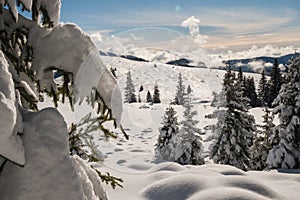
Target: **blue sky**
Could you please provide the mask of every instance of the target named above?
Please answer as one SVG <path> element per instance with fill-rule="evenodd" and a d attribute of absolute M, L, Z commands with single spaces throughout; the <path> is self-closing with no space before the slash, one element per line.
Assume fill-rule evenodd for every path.
<path fill-rule="evenodd" d="M 192 16 L 200 20 L 199 29 L 199 34 L 207 36 L 206 43 L 202 45 L 209 49 L 223 48 L 224 49 L 238 49 L 249 48 L 254 44 L 259 46 L 261 45 L 272 44 L 280 46 L 293 45 L 299 47 L 300 43 L 299 35 L 300 31 L 300 1 L 296 0 L 246 0 L 166 0 L 121 0 L 117 1 L 99 0 L 62 0 L 61 21 L 66 22 L 72 22 L 77 24 L 84 30 L 91 33 L 98 32 L 102 35 L 109 35 L 134 28 L 153 27 L 162 27 L 167 28 L 188 34 L 190 29 L 180 26 L 183 21 Z"/>

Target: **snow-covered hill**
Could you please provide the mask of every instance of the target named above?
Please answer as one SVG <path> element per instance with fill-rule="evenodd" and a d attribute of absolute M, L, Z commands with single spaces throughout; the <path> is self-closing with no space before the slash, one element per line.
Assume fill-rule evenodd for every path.
<path fill-rule="evenodd" d="M 198 113 L 196 119 L 200 121 L 198 126 L 206 133 L 203 137 L 205 141 L 211 135 L 210 125 L 215 123 L 214 119 L 205 118 L 205 116 L 211 114 L 216 108 L 210 106 L 213 92 L 217 92 L 221 91 L 223 78 L 225 71 L 206 68 L 191 68 L 167 65 L 168 64 L 146 63 L 136 62 L 120 58 L 102 57 L 104 63 L 109 67 L 117 68 L 117 82 L 124 96 L 124 89 L 126 85 L 126 74 L 130 69 L 133 82 L 135 84 L 136 94 L 141 96 L 142 103 L 123 104 L 124 109 L 122 119 L 123 126 L 131 138 L 128 142 L 121 137 L 117 140 L 101 143 L 101 150 L 108 155 L 105 163 L 110 166 L 115 168 L 119 168 L 130 171 L 134 171 L 142 169 L 149 169 L 154 163 L 154 146 L 158 137 L 158 130 L 161 125 L 162 120 L 165 110 L 169 105 L 171 101 L 175 98 L 176 89 L 179 73 L 182 74 L 184 85 L 190 85 L 193 91 L 192 96 L 194 108 Z M 153 88 L 156 83 L 160 91 L 161 104 L 149 105 L 146 101 L 146 96 L 148 89 L 153 95 Z M 174 105 L 180 122 L 183 116 L 183 107 Z M 261 76 L 257 74 L 245 74 L 253 76 L 257 82 Z M 208 154 L 208 147 L 210 142 L 205 142 L 205 150 Z M 260 115 L 260 109 L 253 109 L 255 114 Z M 137 92 L 142 84 L 144 89 L 142 92 Z"/>
<path fill-rule="evenodd" d="M 217 108 L 209 106 L 212 99 L 212 92 L 220 92 L 225 71 L 220 70 L 196 68 L 190 68 L 161 64 L 136 62 L 120 58 L 102 57 L 104 63 L 109 67 L 117 68 L 117 82 L 124 94 L 126 74 L 130 69 L 137 95 L 141 84 L 145 88 L 140 94 L 143 103 L 123 104 L 124 110 L 122 118 L 122 125 L 131 139 L 127 140 L 120 133 L 118 139 L 106 141 L 99 135 L 97 143 L 102 152 L 107 156 L 103 166 L 99 166 L 104 171 L 108 171 L 112 174 L 124 178 L 123 189 L 112 190 L 108 185 L 108 198 L 113 199 L 183 199 L 221 199 L 225 198 L 230 199 L 234 198 L 251 199 L 297 199 L 300 193 L 292 189 L 300 186 L 299 175 L 285 175 L 276 171 L 270 172 L 251 172 L 245 173 L 233 167 L 216 165 L 212 164 L 208 157 L 208 153 L 210 141 L 208 140 L 211 133 L 210 125 L 215 123 L 215 119 L 209 119 L 204 116 L 210 114 Z M 181 72 L 185 85 L 191 85 L 193 92 L 193 100 L 194 108 L 198 113 L 197 118 L 200 122 L 198 126 L 203 132 L 203 141 L 206 157 L 206 166 L 181 166 L 175 163 L 168 163 L 154 158 L 154 150 L 165 109 L 174 98 L 179 74 Z M 160 91 L 162 104 L 149 105 L 146 101 L 146 94 L 148 90 L 153 93 L 154 84 L 158 85 Z M 261 123 L 262 110 L 258 107 L 250 111 L 256 118 L 256 123 Z M 174 106 L 180 121 L 183 114 L 182 106 Z M 254 76 L 256 83 L 261 76 L 257 74 L 244 74 L 248 76 Z M 285 182 L 285 188 L 280 185 L 285 178 L 290 179 Z M 221 188 L 225 196 L 218 196 Z"/>
<path fill-rule="evenodd" d="M 106 157 L 104 163 L 98 166 L 102 172 L 108 171 L 112 175 L 124 179 L 123 187 L 114 190 L 109 186 L 104 185 L 109 199 L 139 199 L 155 200 L 162 199 L 166 200 L 171 199 L 181 200 L 188 199 L 248 199 L 252 200 L 261 199 L 277 199 L 296 200 L 300 194 L 295 188 L 300 187 L 300 171 L 287 171 L 288 173 L 274 171 L 268 172 L 256 172 L 252 171 L 245 173 L 233 167 L 212 164 L 208 157 L 211 131 L 210 125 L 215 123 L 215 119 L 209 119 L 204 116 L 210 114 L 217 108 L 209 106 L 212 99 L 212 92 L 219 92 L 222 86 L 223 76 L 226 71 L 206 68 L 189 68 L 149 62 L 135 62 L 123 58 L 102 56 L 102 60 L 109 67 L 117 68 L 117 82 L 124 96 L 124 91 L 126 79 L 126 73 L 130 70 L 137 95 L 141 84 L 144 89 L 140 94 L 142 103 L 123 104 L 122 124 L 130 139 L 126 140 L 121 132 L 117 132 L 118 138 L 105 141 L 101 133 L 95 133 L 97 145 Z M 206 164 L 202 166 L 182 166 L 178 164 L 155 159 L 154 150 L 158 137 L 163 115 L 170 102 L 174 99 L 179 72 L 181 73 L 185 85 L 191 85 L 193 92 L 193 100 L 194 108 L 198 113 L 196 119 L 200 121 L 198 127 L 202 129 Z M 68 123 L 77 121 L 92 109 L 83 103 L 82 107 L 75 106 L 76 114 L 70 112 L 67 105 L 59 108 L 65 115 Z M 154 83 L 158 85 L 160 91 L 162 104 L 149 105 L 146 101 L 146 94 L 148 90 L 153 94 Z M 262 108 L 256 108 L 249 111 L 256 117 L 256 123 L 261 123 Z M 180 106 L 173 106 L 177 112 L 178 117 L 181 122 L 184 109 Z M 244 74 L 248 76 L 254 76 L 256 82 L 261 78 L 259 74 Z"/>

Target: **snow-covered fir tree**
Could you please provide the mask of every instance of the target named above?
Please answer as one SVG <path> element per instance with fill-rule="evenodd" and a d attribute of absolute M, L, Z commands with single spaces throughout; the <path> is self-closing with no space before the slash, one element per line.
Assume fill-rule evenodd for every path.
<path fill-rule="evenodd" d="M 252 77 L 247 77 L 243 75 L 243 72 L 241 67 L 239 67 L 239 69 L 236 80 L 236 84 L 238 84 L 241 88 L 243 92 L 243 97 L 247 97 L 250 101 L 249 102 L 250 106 L 253 107 L 257 106 L 257 97 L 255 85 L 254 78 Z"/>
<path fill-rule="evenodd" d="M 9 0 L 0 2 L 0 102 L 0 167 L 0 199 L 21 199 L 25 200 L 38 199 L 63 199 L 67 200 L 84 199 L 103 200 L 107 199 L 99 178 L 111 182 L 111 176 L 98 176 L 96 170 L 86 163 L 77 155 L 71 156 L 70 154 L 81 154 L 78 148 L 71 148 L 76 146 L 80 148 L 82 141 L 78 135 L 76 139 L 69 143 L 68 141 L 74 134 L 68 139 L 68 130 L 64 119 L 57 109 L 53 108 L 38 109 L 38 102 L 45 98 L 52 98 L 55 106 L 59 106 L 58 102 L 65 103 L 67 98 L 73 111 L 75 102 L 80 102 L 84 99 L 88 99 L 87 103 L 98 106 L 96 122 L 98 129 L 108 133 L 102 126 L 104 122 L 113 120 L 115 126 L 119 126 L 122 110 L 121 93 L 113 76 L 100 59 L 99 51 L 91 38 L 76 25 L 68 23 L 60 23 L 60 16 L 61 0 Z M 57 74 L 62 77 L 61 82 L 54 78 Z M 27 10 L 30 14 L 22 12 Z"/>
<path fill-rule="evenodd" d="M 245 170 L 249 169 L 250 165 L 249 158 L 250 153 L 249 149 L 252 144 L 253 140 L 253 132 L 255 129 L 255 121 L 253 116 L 248 114 L 247 106 L 248 104 L 248 98 L 243 97 L 243 93 L 241 85 L 236 81 L 235 74 L 231 72 L 230 65 L 224 77 L 223 86 L 220 96 L 219 109 L 215 112 L 217 112 L 218 119 L 217 123 L 214 128 L 213 133 L 213 142 L 210 148 L 210 157 L 215 163 L 231 165 L 241 169 Z"/>
<path fill-rule="evenodd" d="M 265 107 L 264 111 L 263 120 L 263 124 L 258 126 L 258 130 L 255 133 L 253 146 L 250 149 L 251 169 L 256 170 L 262 170 L 266 168 L 267 166 L 267 159 L 269 152 L 272 148 L 271 137 L 272 133 L 272 129 L 275 125 L 274 126 L 273 119 L 274 117 L 271 111 L 266 107 Z"/>
<path fill-rule="evenodd" d="M 246 78 L 243 80 L 245 80 L 243 86 L 244 84 L 244 97 L 247 97 L 249 100 L 249 105 L 252 107 L 256 107 L 258 104 L 256 89 L 255 82 L 253 77 L 247 77 L 249 78 L 244 77 Z"/>
<path fill-rule="evenodd" d="M 240 66 L 239 68 L 237 78 L 237 83 L 238 81 L 240 85 L 241 83 L 242 87 L 245 87 L 245 81 L 244 83 L 245 77 L 243 74 L 242 68 Z"/>
<path fill-rule="evenodd" d="M 155 84 L 154 89 L 152 101 L 154 103 L 161 103 L 160 96 L 160 92 L 158 88 L 158 86 L 159 85 Z"/>
<path fill-rule="evenodd" d="M 153 102 L 152 97 L 152 96 L 149 90 L 148 90 L 146 98 L 147 103 L 152 103 Z"/>
<path fill-rule="evenodd" d="M 200 136 L 201 130 L 195 126 L 200 122 L 194 119 L 198 112 L 193 110 L 193 106 L 191 100 L 191 93 L 192 91 L 190 86 L 188 86 L 187 91 L 187 97 L 186 101 L 184 105 L 184 119 L 180 123 L 182 126 L 179 132 L 174 139 L 173 143 L 177 144 L 176 145 L 175 157 L 175 161 L 181 164 L 188 164 L 199 165 L 204 164 L 203 148 L 202 141 L 202 137 Z"/>
<path fill-rule="evenodd" d="M 267 105 L 268 101 L 269 89 L 269 84 L 267 79 L 265 75 L 265 71 L 263 69 L 261 76 L 261 78 L 259 82 L 258 88 L 258 92 L 257 96 L 258 100 L 258 105 L 263 106 Z"/>
<path fill-rule="evenodd" d="M 282 86 L 278 96 L 274 101 L 275 106 L 274 113 L 279 113 L 280 124 L 273 128 L 273 136 L 278 141 L 271 141 L 275 144 L 270 152 L 268 156 L 267 163 L 270 168 L 300 168 L 300 58 L 299 56 L 292 59 L 287 67 L 286 72 L 284 78 L 284 83 Z"/>
<path fill-rule="evenodd" d="M 139 89 L 139 92 L 142 92 L 144 89 L 143 85 L 141 85 Z"/>
<path fill-rule="evenodd" d="M 182 75 L 180 72 L 178 76 L 178 81 L 176 95 L 175 94 L 174 104 L 179 105 L 184 105 L 185 101 L 185 87 L 183 83 L 182 76 Z"/>
<path fill-rule="evenodd" d="M 169 106 L 166 110 L 165 114 L 164 115 L 162 125 L 163 125 L 159 130 L 160 133 L 158 139 L 155 150 L 155 157 L 159 159 L 163 159 L 169 161 L 175 161 L 175 147 L 176 147 L 173 141 L 173 138 L 177 135 L 178 131 L 178 123 L 177 119 L 176 112 L 173 107 Z"/>
<path fill-rule="evenodd" d="M 127 75 L 125 91 L 125 98 L 124 102 L 129 103 L 133 103 L 137 102 L 137 99 L 135 93 L 135 89 L 131 76 L 131 71 L 129 70 L 126 75 Z"/>
<path fill-rule="evenodd" d="M 273 105 L 272 104 L 275 99 L 279 93 L 280 89 L 281 89 L 282 81 L 281 72 L 279 67 L 278 60 L 279 59 L 275 58 L 273 67 L 271 72 L 271 76 L 269 82 L 269 88 L 268 101 L 268 105 L 269 107 L 273 107 Z"/>

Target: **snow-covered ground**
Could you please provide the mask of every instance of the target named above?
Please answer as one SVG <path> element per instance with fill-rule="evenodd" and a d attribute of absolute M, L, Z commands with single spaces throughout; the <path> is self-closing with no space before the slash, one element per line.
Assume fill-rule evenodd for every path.
<path fill-rule="evenodd" d="M 161 64 L 147 63 L 130 61 L 120 58 L 101 57 L 105 64 L 109 67 L 117 68 L 118 84 L 124 94 L 123 90 L 125 86 L 126 74 L 130 69 L 137 95 L 141 84 L 145 88 L 140 94 L 143 103 L 123 104 L 122 124 L 130 139 L 126 140 L 121 133 L 117 131 L 118 138 L 105 141 L 100 133 L 95 133 L 96 142 L 100 149 L 107 157 L 103 165 L 98 165 L 102 172 L 107 171 L 112 175 L 124 179 L 123 187 L 114 190 L 109 186 L 105 186 L 109 199 L 151 199 L 156 200 L 161 199 L 165 200 L 172 199 L 180 200 L 187 199 L 278 199 L 295 200 L 299 198 L 300 191 L 296 189 L 300 187 L 300 171 L 293 171 L 277 172 L 277 170 L 260 172 L 253 171 L 245 172 L 230 166 L 212 164 L 208 157 L 209 137 L 211 133 L 210 125 L 215 123 L 215 119 L 209 119 L 204 116 L 210 114 L 216 109 L 210 106 L 213 91 L 217 92 L 221 90 L 221 85 L 225 71 L 209 69 L 189 68 Z M 185 85 L 192 85 L 194 108 L 198 113 L 196 119 L 201 122 L 197 125 L 203 132 L 203 141 L 206 157 L 206 166 L 184 166 L 174 163 L 156 160 L 154 156 L 154 150 L 165 109 L 173 99 L 175 95 L 179 71 L 182 75 Z M 59 107 L 69 123 L 78 120 L 91 109 L 83 104 L 76 114 L 69 112 L 67 106 Z M 160 91 L 162 103 L 153 105 L 146 103 L 146 94 L 148 90 L 153 94 L 154 83 L 158 85 Z M 256 108 L 249 111 L 256 117 L 256 123 L 261 123 L 262 108 Z M 182 106 L 174 106 L 180 122 L 182 118 L 183 112 Z M 245 74 L 254 77 L 257 82 L 260 78 L 260 74 Z"/>

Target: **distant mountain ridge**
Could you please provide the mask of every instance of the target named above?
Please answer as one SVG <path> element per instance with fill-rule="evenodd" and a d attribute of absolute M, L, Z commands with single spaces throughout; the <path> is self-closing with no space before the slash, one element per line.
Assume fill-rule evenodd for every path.
<path fill-rule="evenodd" d="M 193 61 L 189 59 L 184 58 L 180 58 L 178 59 L 172 60 L 162 64 L 166 64 L 178 66 L 189 67 L 203 68 L 206 68 L 206 66 L 204 62 L 198 62 L 196 66 Z M 140 62 L 151 62 L 148 60 L 144 59 L 144 58 L 132 55 L 119 55 L 115 53 L 111 52 L 105 52 L 100 50 L 100 55 L 103 56 L 115 57 L 119 57 L 130 60 Z"/>
<path fill-rule="evenodd" d="M 274 63 L 276 58 L 277 58 L 279 66 L 281 64 L 285 66 L 289 64 L 289 60 L 294 57 L 299 55 L 299 53 L 294 54 L 294 53 L 292 54 L 288 54 L 283 56 L 277 57 L 262 56 L 258 57 L 243 59 L 235 59 L 223 61 L 223 63 L 228 65 L 229 63 L 236 71 L 240 66 L 242 69 L 242 71 L 249 72 L 256 72 L 252 67 L 251 69 L 250 63 L 255 62 L 269 63 L 273 64 Z M 272 66 L 264 66 L 264 70 L 268 73 L 267 74 L 271 72 Z"/>
<path fill-rule="evenodd" d="M 263 56 L 251 58 L 241 59 L 224 60 L 222 64 L 226 65 L 230 64 L 233 68 L 233 70 L 237 70 L 241 67 L 242 71 L 247 72 L 257 73 L 261 71 L 261 68 L 265 70 L 267 75 L 270 73 L 273 66 L 272 64 L 274 63 L 276 57 L 278 61 L 279 66 L 281 64 L 285 66 L 289 64 L 289 60 L 296 55 L 294 54 L 288 54 L 283 56 L 278 57 Z M 167 64 L 171 65 L 187 67 L 205 68 L 207 67 L 204 62 L 197 62 L 197 65 L 193 60 L 182 57 L 182 58 L 171 60 L 164 63 L 163 61 L 163 64 Z M 105 52 L 100 50 L 100 55 L 103 56 L 115 57 L 119 57 L 130 60 L 140 62 L 150 62 L 150 61 L 138 56 L 132 55 L 119 55 L 115 53 L 111 52 Z M 261 62 L 261 65 L 260 70 L 256 69 L 250 64 L 254 62 Z M 225 67 L 223 66 L 216 66 L 212 68 L 219 69 L 225 69 Z M 295 54 L 299 56 L 299 53 Z"/>

